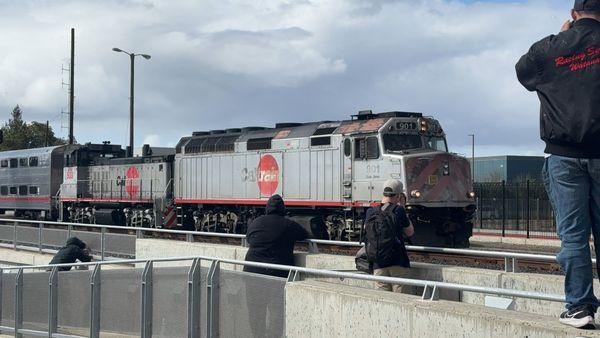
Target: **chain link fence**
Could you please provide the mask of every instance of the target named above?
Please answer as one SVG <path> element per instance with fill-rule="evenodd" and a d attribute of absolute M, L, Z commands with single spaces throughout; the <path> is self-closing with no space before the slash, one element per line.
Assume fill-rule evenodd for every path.
<path fill-rule="evenodd" d="M 555 221 L 553 211 L 543 183 L 535 181 L 529 181 L 518 183 L 509 183 L 503 182 L 496 182 L 475 183 L 474 188 L 477 195 L 477 213 L 474 225 L 474 232 L 495 234 L 503 236 L 513 236 L 531 238 L 557 238 Z"/>

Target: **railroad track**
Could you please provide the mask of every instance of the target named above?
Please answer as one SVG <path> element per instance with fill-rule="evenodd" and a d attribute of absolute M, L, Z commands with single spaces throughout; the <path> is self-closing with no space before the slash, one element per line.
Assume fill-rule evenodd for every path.
<path fill-rule="evenodd" d="M 504 258 L 471 255 L 463 255 L 455 253 L 444 253 L 409 251 L 410 261 L 455 266 L 479 268 L 497 270 L 504 270 L 506 262 Z M 132 229 L 128 227 L 111 227 L 107 233 L 116 234 L 123 234 L 140 236 L 144 238 L 148 238 L 167 239 L 177 241 L 190 241 L 204 243 L 231 245 L 242 246 L 242 238 L 211 236 L 200 233 L 196 234 L 192 232 L 185 234 L 152 232 L 152 229 L 145 230 Z M 539 261 L 523 258 L 518 258 L 518 272 L 526 272 L 550 274 L 562 274 L 561 269 L 557 262 Z M 354 256 L 358 250 L 357 246 L 352 246 L 326 243 L 326 241 L 320 241 L 318 244 L 318 253 L 338 255 Z M 95 227 L 79 224 L 73 227 L 73 230 L 84 230 L 90 232 L 101 233 L 100 229 Z M 312 250 L 306 242 L 296 243 L 296 250 L 308 252 Z M 64 229 L 64 226 L 60 226 L 51 224 L 45 224 L 44 229 Z M 37 228 L 36 224 L 20 224 L 19 226 Z M 480 247 L 475 249 L 485 252 L 486 250 Z M 533 253 L 530 251 L 525 251 L 525 253 Z"/>

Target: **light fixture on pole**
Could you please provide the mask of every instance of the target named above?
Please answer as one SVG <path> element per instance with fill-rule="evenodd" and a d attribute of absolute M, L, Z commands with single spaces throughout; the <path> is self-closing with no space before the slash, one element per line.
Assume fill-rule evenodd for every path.
<path fill-rule="evenodd" d="M 129 55 L 131 64 L 130 69 L 130 131 L 129 150 L 127 156 L 133 157 L 134 137 L 134 64 L 135 56 L 141 56 L 145 59 L 148 60 L 152 57 L 147 54 L 139 54 L 127 52 L 119 48 L 114 47 L 116 48 L 112 48 L 113 51 L 123 53 Z"/>

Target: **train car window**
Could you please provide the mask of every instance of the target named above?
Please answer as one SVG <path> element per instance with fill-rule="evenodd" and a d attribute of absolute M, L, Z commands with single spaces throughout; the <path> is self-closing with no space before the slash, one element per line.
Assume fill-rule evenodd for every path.
<path fill-rule="evenodd" d="M 8 196 L 8 186 L 0 186 L 0 195 L 6 196 L 7 194 Z"/>
<path fill-rule="evenodd" d="M 366 143 L 366 155 L 367 159 L 378 159 L 379 157 L 379 145 L 378 138 L 376 137 L 368 137 Z"/>
<path fill-rule="evenodd" d="M 29 194 L 32 195 L 37 195 L 38 193 L 38 187 L 36 186 L 30 186 L 29 189 Z"/>
<path fill-rule="evenodd" d="M 18 167 L 18 159 L 14 158 L 10 158 L 12 159 L 9 159 L 10 168 L 14 168 Z"/>
<path fill-rule="evenodd" d="M 17 193 L 17 187 L 15 186 L 11 186 L 9 189 L 10 196 L 11 195 L 16 195 Z"/>
<path fill-rule="evenodd" d="M 350 139 L 345 139 L 344 142 L 344 155 L 347 157 L 351 156 L 351 143 Z"/>
<path fill-rule="evenodd" d="M 8 167 L 8 160 L 1 160 L 0 163 L 0 167 L 4 168 Z"/>
<path fill-rule="evenodd" d="M 28 187 L 26 185 L 22 185 L 18 187 L 18 194 L 22 196 L 25 195 L 27 195 L 28 191 Z"/>
<path fill-rule="evenodd" d="M 313 136 L 322 135 L 329 135 L 333 133 L 337 128 L 338 127 L 327 127 L 325 128 L 318 128 L 313 134 Z"/>
<path fill-rule="evenodd" d="M 383 139 L 384 147 L 387 152 L 399 152 L 409 150 L 422 148 L 422 139 L 420 135 L 402 134 L 384 134 Z"/>
<path fill-rule="evenodd" d="M 19 166 L 22 167 L 27 167 L 28 165 L 28 158 L 19 158 Z"/>
<path fill-rule="evenodd" d="M 355 139 L 355 159 L 365 159 L 366 157 L 366 140 L 363 138 L 357 138 L 359 139 Z"/>
<path fill-rule="evenodd" d="M 319 146 L 330 145 L 331 143 L 331 138 L 330 136 L 326 136 L 324 137 L 315 137 L 311 138 L 311 146 Z"/>
<path fill-rule="evenodd" d="M 39 162 L 39 161 L 38 157 L 30 157 L 29 160 L 29 166 L 32 167 L 37 167 Z"/>
<path fill-rule="evenodd" d="M 271 144 L 272 138 L 257 138 L 253 139 L 249 139 L 247 142 L 247 150 L 254 150 L 271 149 Z"/>

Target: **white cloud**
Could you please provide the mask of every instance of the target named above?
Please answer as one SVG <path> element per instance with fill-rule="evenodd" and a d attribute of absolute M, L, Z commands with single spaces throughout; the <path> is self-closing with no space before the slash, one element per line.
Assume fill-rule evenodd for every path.
<path fill-rule="evenodd" d="M 401 1 L 334 0 L 192 1 L 112 1 L 11 2 L 2 4 L 0 26 L 3 36 L 0 43 L 0 110 L 7 116 L 14 105 L 22 104 L 26 119 L 50 120 L 55 128 L 59 128 L 61 110 L 67 108 L 67 92 L 60 83 L 69 77 L 61 71 L 69 54 L 69 27 L 76 27 L 76 137 L 80 142 L 108 140 L 123 144 L 128 143 L 129 61 L 125 55 L 112 52 L 112 47 L 151 54 L 152 60 L 136 59 L 136 140 L 174 145 L 180 137 L 193 131 L 260 124 L 271 125 L 276 122 L 344 119 L 359 109 L 390 110 L 418 110 L 437 116 L 444 124 L 452 148 L 463 149 L 470 144 L 467 135 L 475 131 L 481 151 L 541 152 L 537 126 L 538 103 L 535 96 L 521 88 L 514 75 L 514 64 L 535 40 L 556 31 L 567 17 L 569 4 L 559 0 L 499 3 L 429 0 Z"/>

